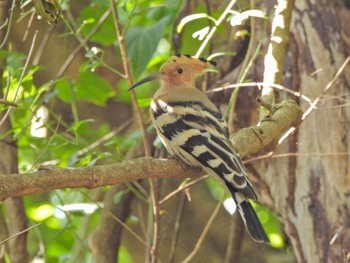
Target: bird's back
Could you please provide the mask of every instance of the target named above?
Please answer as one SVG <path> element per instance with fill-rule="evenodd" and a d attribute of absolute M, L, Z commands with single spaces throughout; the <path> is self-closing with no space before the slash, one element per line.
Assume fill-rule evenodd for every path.
<path fill-rule="evenodd" d="M 154 96 L 152 102 L 150 109 L 153 123 L 160 138 L 167 149 L 170 153 L 176 156 L 182 161 L 190 165 L 204 168 L 207 173 L 214 176 L 226 188 L 231 186 L 236 190 L 242 193 L 247 197 L 255 200 L 256 196 L 246 176 L 245 170 L 240 158 L 229 140 L 229 135 L 227 125 L 222 115 L 211 101 L 207 98 L 205 94 L 195 88 L 185 87 L 184 88 L 168 89 L 159 89 Z"/>

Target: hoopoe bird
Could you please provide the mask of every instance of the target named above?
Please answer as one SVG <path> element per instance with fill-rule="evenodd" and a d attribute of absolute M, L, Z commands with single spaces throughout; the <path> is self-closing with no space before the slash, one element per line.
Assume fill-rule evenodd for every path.
<path fill-rule="evenodd" d="M 189 55 L 176 55 L 169 58 L 160 68 L 160 73 L 149 76 L 134 84 L 129 90 L 147 82 L 155 80 L 161 80 L 162 84 L 153 97 L 150 108 L 151 119 L 158 135 L 169 153 L 177 157 L 186 164 L 203 168 L 207 173 L 215 178 L 232 196 L 237 206 L 239 212 L 250 234 L 255 241 L 269 243 L 269 239 L 249 200 L 257 200 L 257 197 L 249 180 L 241 159 L 235 148 L 230 141 L 227 124 L 217 107 L 208 99 L 206 95 L 195 87 L 195 78 L 206 69 L 216 66 L 216 62 L 207 60 L 203 58 L 196 58 Z"/>

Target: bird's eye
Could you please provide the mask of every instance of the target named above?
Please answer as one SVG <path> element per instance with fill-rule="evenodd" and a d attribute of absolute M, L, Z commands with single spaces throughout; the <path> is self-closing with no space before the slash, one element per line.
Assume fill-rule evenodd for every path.
<path fill-rule="evenodd" d="M 182 68 L 178 68 L 177 71 L 180 75 L 181 74 L 183 73 L 183 69 Z"/>

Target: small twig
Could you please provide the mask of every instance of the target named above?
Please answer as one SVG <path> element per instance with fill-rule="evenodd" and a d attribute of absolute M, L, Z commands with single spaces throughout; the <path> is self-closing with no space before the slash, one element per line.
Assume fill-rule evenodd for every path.
<path fill-rule="evenodd" d="M 15 6 L 16 1 L 14 0 L 12 1 L 12 5 L 10 10 L 10 14 L 8 20 L 4 22 L 6 23 L 7 22 L 7 28 L 5 36 L 1 44 L 0 45 L 0 49 L 4 49 L 3 48 L 7 41 L 8 37 L 10 33 L 12 22 L 13 15 L 13 11 Z"/>
<path fill-rule="evenodd" d="M 310 106 L 304 113 L 301 118 L 301 122 L 303 122 L 311 113 L 315 108 L 316 110 L 316 105 L 318 104 L 322 97 L 335 83 L 339 78 L 343 72 L 345 68 L 350 61 L 350 56 L 348 56 L 343 63 L 332 80 L 328 83 L 321 94 L 312 102 Z M 291 127 L 280 139 L 277 144 L 281 144 L 290 134 L 294 132 L 295 128 L 296 127 Z"/>
<path fill-rule="evenodd" d="M 246 164 L 251 163 L 256 161 L 265 159 L 270 158 L 288 158 L 294 156 L 299 156 L 318 157 L 328 157 L 337 156 L 346 156 L 350 155 L 350 153 L 348 152 L 334 152 L 324 153 L 318 152 L 320 153 L 315 152 L 303 153 L 290 153 L 278 154 L 274 154 L 274 152 L 269 152 L 269 153 L 252 158 L 244 160 L 244 164 Z"/>
<path fill-rule="evenodd" d="M 302 120 L 306 119 L 310 114 L 316 107 L 316 106 L 321 99 L 324 94 L 332 87 L 339 78 L 343 72 L 346 66 L 350 61 L 350 56 L 348 56 L 339 69 L 334 77 L 326 86 L 321 94 L 314 100 L 310 106 L 305 112 L 302 117 Z"/>
<path fill-rule="evenodd" d="M 194 249 L 193 250 L 182 262 L 185 263 L 189 263 L 192 259 L 198 252 L 213 222 L 217 215 L 222 204 L 224 199 L 224 195 L 222 195 L 208 221 L 196 244 Z"/>
<path fill-rule="evenodd" d="M 125 228 L 128 232 L 132 235 L 144 245 L 147 246 L 147 244 L 145 240 L 144 240 L 134 231 L 125 223 L 113 214 L 112 212 L 108 211 L 107 211 L 109 215 Z"/>
<path fill-rule="evenodd" d="M 177 244 L 181 226 L 183 215 L 184 210 L 186 202 L 186 193 L 183 193 L 181 196 L 179 205 L 176 217 L 175 222 L 172 240 L 171 242 L 169 258 L 168 262 L 171 263 L 173 263 L 175 259 L 175 255 Z"/>
<path fill-rule="evenodd" d="M 242 84 L 246 77 L 255 60 L 258 55 L 260 50 L 261 50 L 261 44 L 259 43 L 255 50 L 255 51 L 252 56 L 248 61 L 247 65 L 243 70 L 241 75 L 238 80 L 238 84 L 237 88 L 233 91 L 229 101 L 225 112 L 224 113 L 224 114 L 225 119 L 229 113 L 229 127 L 233 127 L 234 117 L 234 113 L 236 100 L 238 95 L 239 89 L 239 88 L 244 85 L 238 86 Z"/>
<path fill-rule="evenodd" d="M 0 30 L 1 30 L 8 25 L 8 17 L 1 26 L 0 24 Z"/>
<path fill-rule="evenodd" d="M 33 36 L 33 37 L 29 52 L 26 60 L 18 82 L 14 96 L 13 101 L 16 101 L 20 88 L 21 85 L 27 69 L 31 60 L 34 50 L 35 45 L 38 32 L 37 30 L 36 30 Z"/>
<path fill-rule="evenodd" d="M 25 42 L 29 34 L 31 25 L 33 24 L 34 17 L 36 16 L 36 12 L 32 12 L 32 14 L 31 14 L 27 23 L 26 29 L 23 35 L 22 42 Z"/>
<path fill-rule="evenodd" d="M 221 87 L 216 88 L 208 91 L 207 93 L 211 93 L 218 92 L 228 89 L 242 87 L 247 87 L 256 86 L 260 88 L 264 85 L 266 85 L 266 83 L 262 82 L 250 82 L 246 83 L 234 84 L 225 85 Z M 297 97 L 299 97 L 303 99 L 311 105 L 312 104 L 312 100 L 307 97 L 299 92 L 294 91 L 281 85 L 277 84 L 269 84 L 270 87 L 273 88 L 284 91 L 293 95 Z"/>
<path fill-rule="evenodd" d="M 266 99 L 265 101 L 266 97 L 259 97 L 256 99 L 257 101 L 261 106 L 269 111 L 270 111 L 273 105 L 272 105 L 270 100 L 266 101 Z"/>
<path fill-rule="evenodd" d="M 202 43 L 195 56 L 195 57 L 199 57 L 208 43 L 211 38 L 216 31 L 217 28 L 225 18 L 233 6 L 235 4 L 236 0 L 231 0 L 225 10 L 219 18 L 215 23 L 215 26 L 212 27 L 210 31 L 206 36 L 205 40 Z"/>
<path fill-rule="evenodd" d="M 101 144 L 113 137 L 119 133 L 124 129 L 129 126 L 134 119 L 135 118 L 131 117 L 122 124 L 115 129 L 101 137 L 94 142 L 82 149 L 77 152 L 78 156 L 80 156 L 97 147 Z"/>
<path fill-rule="evenodd" d="M 33 36 L 33 38 L 28 55 L 26 60 L 22 71 L 17 85 L 15 93 L 13 99 L 13 103 L 15 103 L 24 77 L 27 69 L 31 60 L 35 45 L 38 32 L 37 30 L 36 30 Z M 0 128 L 9 115 L 9 114 L 12 109 L 11 107 L 9 108 L 8 108 L 1 121 L 0 122 Z"/>
<path fill-rule="evenodd" d="M 113 137 L 119 133 L 128 126 L 132 122 L 134 118 L 132 117 L 126 121 L 116 128 L 98 139 L 89 145 L 78 151 L 77 154 L 78 157 L 97 147 L 109 139 Z M 55 165 L 61 161 L 58 159 L 53 159 L 40 163 L 39 162 L 39 166 L 46 166 Z M 59 117 L 58 115 L 58 119 L 61 119 L 60 115 Z"/>
<path fill-rule="evenodd" d="M 1 245 L 7 242 L 12 239 L 17 237 L 18 236 L 23 234 L 34 228 L 39 227 L 37 226 L 41 225 L 41 223 L 39 223 L 35 225 L 27 228 L 15 234 L 4 240 L 0 242 L 0 246 Z"/>
<path fill-rule="evenodd" d="M 3 104 L 8 106 L 17 107 L 18 106 L 17 103 L 10 102 L 6 100 L 2 99 L 0 99 L 0 104 Z"/>
<path fill-rule="evenodd" d="M 159 201 L 159 205 L 162 205 L 167 201 L 177 194 L 181 192 L 186 189 L 187 189 L 200 182 L 208 178 L 209 176 L 207 175 L 205 175 L 201 177 L 192 181 L 177 189 L 170 193 L 161 200 Z"/>
<path fill-rule="evenodd" d="M 159 240 L 160 218 L 159 205 L 158 201 L 158 197 L 157 179 L 149 179 L 151 198 L 152 202 L 151 203 L 153 210 L 153 241 L 152 248 L 150 252 L 152 258 L 152 262 L 157 262 L 158 254 Z M 115 0 L 110 0 L 111 4 L 111 9 L 113 17 L 115 29 L 119 44 L 125 76 L 130 87 L 131 87 L 133 83 L 132 76 L 127 53 L 123 32 L 120 25 L 119 20 L 118 13 L 116 9 L 116 4 Z M 145 155 L 147 157 L 151 156 L 151 145 L 149 141 L 146 126 L 139 106 L 137 102 L 136 94 L 134 90 L 132 90 L 131 93 L 133 107 L 135 111 L 137 117 L 138 123 L 142 133 L 142 139 L 144 147 Z"/>
<path fill-rule="evenodd" d="M 50 25 L 47 30 L 43 37 L 43 39 L 41 40 L 36 52 L 35 56 L 34 56 L 32 64 L 37 66 L 43 53 L 44 49 L 47 44 L 50 37 L 52 33 L 55 28 L 55 25 Z"/>
<path fill-rule="evenodd" d="M 60 118 L 59 118 L 55 129 L 53 134 L 46 144 L 45 146 L 39 155 L 33 163 L 31 167 L 28 171 L 27 173 L 29 173 L 35 166 L 46 151 L 49 146 L 56 135 L 57 132 L 60 124 Z"/>
<path fill-rule="evenodd" d="M 335 233 L 331 240 L 330 239 L 329 245 L 333 245 L 337 238 L 338 238 L 344 227 L 342 226 L 341 226 L 337 228 Z"/>
<path fill-rule="evenodd" d="M 63 76 L 64 73 L 77 55 L 80 51 L 86 44 L 91 37 L 95 34 L 106 20 L 110 14 L 112 10 L 108 9 L 100 18 L 97 23 L 95 27 L 91 30 L 87 36 L 72 52 L 68 57 L 56 75 L 56 79 L 57 79 Z"/>
<path fill-rule="evenodd" d="M 132 76 L 128 57 L 125 43 L 124 39 L 124 35 L 122 35 L 122 30 L 119 21 L 118 13 L 117 13 L 115 0 L 110 0 L 111 4 L 111 9 L 114 21 L 114 24 L 120 48 L 125 76 L 129 86 L 132 86 L 133 84 Z M 138 105 L 136 95 L 134 90 L 132 90 L 131 93 L 133 107 L 135 111 L 138 121 L 140 127 L 142 132 L 142 139 L 144 146 L 145 156 L 151 156 L 151 149 L 147 134 L 147 131 L 140 108 Z"/>
<path fill-rule="evenodd" d="M 240 262 L 240 258 L 242 245 L 244 240 L 245 231 L 245 227 L 243 222 L 240 217 L 236 214 L 231 217 L 230 222 L 230 229 L 229 236 L 227 244 L 225 259 L 224 263 L 236 262 Z"/>
<path fill-rule="evenodd" d="M 262 46 L 260 42 L 258 44 L 256 48 L 255 47 L 255 51 L 252 55 L 254 44 L 255 46 L 256 35 L 255 30 L 256 32 L 255 22 L 255 18 L 256 17 L 252 16 L 249 18 L 250 22 L 250 38 L 246 54 L 241 67 L 240 68 L 239 74 L 237 78 L 237 82 L 239 83 L 243 83 L 248 73 L 260 51 Z M 238 85 L 238 87 L 231 95 L 228 104 L 224 113 L 224 117 L 229 119 L 229 127 L 233 127 L 234 119 L 234 112 L 235 108 L 234 106 L 238 95 L 239 87 Z M 255 4 L 253 0 L 251 0 L 250 3 L 250 8 L 253 9 L 255 8 Z"/>
<path fill-rule="evenodd" d="M 5 92 L 3 98 L 4 100 L 8 100 L 7 99 L 9 92 L 11 84 L 11 73 L 9 69 L 7 72 L 7 79 Z"/>

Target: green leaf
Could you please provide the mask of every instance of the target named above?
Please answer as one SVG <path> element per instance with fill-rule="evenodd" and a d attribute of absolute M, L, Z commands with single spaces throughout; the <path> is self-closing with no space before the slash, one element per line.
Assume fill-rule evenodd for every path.
<path fill-rule="evenodd" d="M 119 191 L 121 192 L 117 192 L 113 197 L 113 203 L 115 204 L 119 204 L 121 200 L 122 196 L 126 193 L 123 191 Z"/>
<path fill-rule="evenodd" d="M 80 26 L 79 31 L 86 35 L 94 28 L 105 11 L 105 8 L 98 8 L 97 4 L 89 5 L 82 10 L 77 21 Z M 112 45 L 115 41 L 116 37 L 114 25 L 113 21 L 113 17 L 110 15 L 105 21 L 99 28 L 96 33 L 92 36 L 91 41 L 107 46 Z"/>
<path fill-rule="evenodd" d="M 147 64 L 154 54 L 162 37 L 164 30 L 169 22 L 169 17 L 165 17 L 158 22 L 149 27 L 135 27 L 130 29 L 127 33 L 125 39 L 129 57 L 133 64 L 132 64 L 135 76 L 137 76 L 146 68 Z"/>
<path fill-rule="evenodd" d="M 177 28 L 177 32 L 181 31 L 181 42 L 182 44 L 179 53 L 184 54 L 190 54 L 194 55 L 197 51 L 202 42 L 198 37 L 202 38 L 205 37 L 209 30 L 215 25 L 214 21 L 216 21 L 214 17 L 215 13 L 210 16 L 206 14 L 207 10 L 205 5 L 199 4 L 194 11 L 198 13 L 196 14 L 187 16 L 183 18 Z M 208 54 L 208 49 L 207 47 L 202 54 Z"/>
<path fill-rule="evenodd" d="M 56 83 L 55 90 L 57 91 L 57 95 L 63 102 L 70 103 L 74 101 L 74 95 L 72 89 L 72 84 L 66 79 L 62 79 Z"/>
<path fill-rule="evenodd" d="M 92 160 L 92 156 L 93 155 L 89 154 L 85 156 L 79 160 L 79 165 L 82 166 L 86 166 L 90 164 Z"/>
<path fill-rule="evenodd" d="M 139 107 L 143 108 L 148 107 L 150 106 L 151 102 L 152 99 L 150 98 L 138 98 L 137 100 Z"/>
<path fill-rule="evenodd" d="M 95 122 L 94 121 L 94 119 L 83 119 L 85 120 L 78 121 L 73 124 L 68 130 L 69 131 L 71 130 L 77 132 L 81 127 L 87 123 Z"/>
<path fill-rule="evenodd" d="M 133 263 L 135 262 L 132 256 L 132 254 L 135 252 L 129 252 L 125 246 L 121 245 L 119 249 L 118 258 L 117 262 L 124 262 Z"/>
<path fill-rule="evenodd" d="M 45 220 L 53 215 L 54 209 L 51 204 L 46 203 L 32 209 L 28 212 L 29 218 L 37 222 L 41 222 Z"/>
<path fill-rule="evenodd" d="M 109 98 L 114 97 L 115 93 L 110 84 L 104 79 L 91 72 L 81 72 L 76 82 L 75 88 L 76 90 L 76 98 L 79 99 L 88 101 L 95 104 L 103 106 Z"/>
<path fill-rule="evenodd" d="M 217 23 L 217 20 L 210 16 L 205 13 L 197 13 L 199 14 L 195 14 L 189 15 L 187 16 L 182 19 L 177 27 L 177 32 L 180 33 L 185 25 L 190 22 L 195 20 L 205 18 L 210 20 L 214 22 L 215 23 Z"/>

